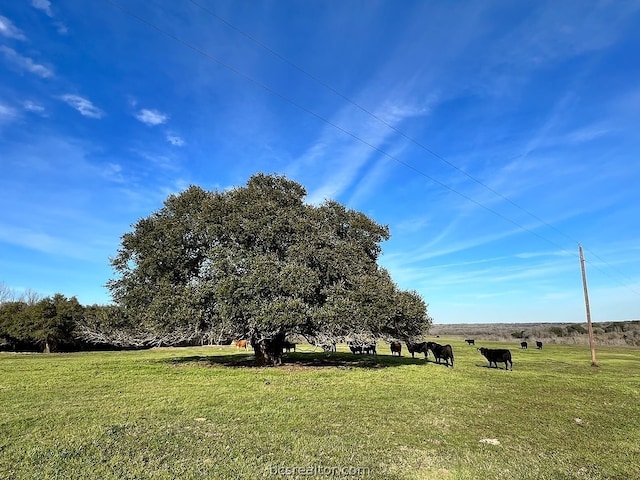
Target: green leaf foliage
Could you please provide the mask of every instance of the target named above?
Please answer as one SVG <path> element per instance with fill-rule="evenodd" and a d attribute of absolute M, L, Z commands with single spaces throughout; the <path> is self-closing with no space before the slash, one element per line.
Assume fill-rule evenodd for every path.
<path fill-rule="evenodd" d="M 363 214 L 329 200 L 316 207 L 305 203 L 306 190 L 301 185 L 282 176 L 258 174 L 250 178 L 245 186 L 222 192 L 210 192 L 194 185 L 178 195 L 171 195 L 160 210 L 137 222 L 132 231 L 123 235 L 121 247 L 111 263 L 118 277 L 107 283 L 114 299 L 138 328 L 154 333 L 156 339 L 167 338 L 167 333 L 180 331 L 185 340 L 205 334 L 221 337 L 250 339 L 254 348 L 277 352 L 286 335 L 301 335 L 312 340 L 320 335 L 338 340 L 354 335 L 368 335 L 372 338 L 389 337 L 400 338 L 424 334 L 431 322 L 424 302 L 417 293 L 400 291 L 387 272 L 377 265 L 381 242 L 389 238 L 389 230 Z M 279 358 L 270 358 L 266 361 L 277 363 Z"/>
<path fill-rule="evenodd" d="M 7 302 L 0 305 L 0 335 L 13 345 L 35 348 L 40 348 L 47 352 L 57 351 L 61 345 L 74 343 L 74 328 L 84 315 L 84 308 L 75 297 L 68 298 L 61 294 L 56 294 L 52 297 L 47 297 L 34 304 L 30 304 L 22 301 Z"/>

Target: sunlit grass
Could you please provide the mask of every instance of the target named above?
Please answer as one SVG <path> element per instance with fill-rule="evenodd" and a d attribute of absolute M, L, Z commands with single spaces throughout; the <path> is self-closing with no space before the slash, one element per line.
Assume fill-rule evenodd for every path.
<path fill-rule="evenodd" d="M 277 467 L 355 467 L 370 478 L 549 478 L 640 478 L 640 349 L 603 347 L 598 352 L 599 368 L 590 367 L 589 350 L 581 346 L 553 346 L 522 351 L 510 345 L 514 358 L 514 371 L 491 368 L 477 350 L 454 338 L 439 341 L 453 343 L 456 360 L 454 369 L 417 359 L 391 357 L 388 347 L 381 346 L 378 357 L 350 355 L 344 346 L 333 356 L 307 351 L 291 355 L 283 368 L 256 368 L 247 366 L 251 353 L 231 347 L 213 347 L 51 355 L 0 354 L 0 478 L 96 478 L 239 478 L 278 477 Z"/>

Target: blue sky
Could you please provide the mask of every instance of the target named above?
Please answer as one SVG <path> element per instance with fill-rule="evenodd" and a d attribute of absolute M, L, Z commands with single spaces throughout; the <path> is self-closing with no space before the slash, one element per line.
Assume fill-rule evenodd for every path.
<path fill-rule="evenodd" d="M 640 311 L 640 1 L 357 1 L 91 0 L 16 0 L 0 4 L 0 273 L 0 282 L 18 294 L 29 288 L 45 296 L 59 292 L 88 304 L 111 301 L 104 283 L 113 276 L 109 261 L 133 223 L 160 208 L 164 199 L 194 183 L 210 190 L 242 185 L 256 172 L 284 174 L 306 186 L 311 204 L 333 198 L 390 226 L 392 239 L 384 243 L 381 262 L 401 288 L 421 292 L 436 323 L 521 322 L 583 322 L 585 315 L 577 242 L 585 247 L 593 321 L 639 319 Z"/>

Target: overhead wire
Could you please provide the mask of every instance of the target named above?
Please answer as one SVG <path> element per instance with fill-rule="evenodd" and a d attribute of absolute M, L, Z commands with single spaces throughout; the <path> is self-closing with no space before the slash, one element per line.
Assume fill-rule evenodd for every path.
<path fill-rule="evenodd" d="M 562 252 L 578 258 L 577 254 L 568 251 L 564 247 L 517 222 L 454 188 L 380 148 L 319 114 L 295 101 L 248 74 L 223 61 L 151 22 L 113 0 L 102 0 L 124 13 L 176 42 L 237 75 L 304 112 L 314 117 L 386 157 L 402 165 L 447 190 L 480 207 L 522 230 L 533 235 L 557 248 Z M 348 97 L 317 77 L 311 74 L 265 44 L 201 4 L 194 0 L 187 0 L 191 3 L 247 38 L 259 46 L 316 82 L 334 94 L 428 153 L 456 170 L 492 193 L 528 215 L 537 221 L 577 244 L 576 240 L 518 204 L 459 167 L 435 152 L 417 140 L 390 124 L 382 118 Z M 614 280 L 640 296 L 640 293 L 610 275 L 591 262 L 585 260 Z M 589 252 L 612 269 L 615 269 L 604 260 L 585 248 Z"/>
<path fill-rule="evenodd" d="M 273 89 L 266 84 L 203 51 L 199 48 L 185 41 L 152 23 L 112 0 L 102 0 L 111 4 L 125 13 L 190 49 L 258 86 L 304 112 L 312 116 L 372 149 L 446 189 L 454 193 L 510 223 L 522 230 L 532 234 L 567 253 L 571 254 L 561 246 L 502 214 L 454 188 L 380 148 L 328 119 Z"/>
<path fill-rule="evenodd" d="M 440 161 L 451 167 L 485 189 L 554 231 L 577 245 L 579 241 L 573 238 L 565 232 L 546 221 L 536 214 L 525 208 L 450 161 L 416 139 L 398 128 L 318 77 L 300 66 L 252 35 L 238 27 L 197 0 L 187 0 L 191 3 L 209 15 L 246 38 L 261 48 L 309 78 L 327 90 L 383 125 Z M 583 249 L 591 254 L 610 268 L 617 271 L 619 275 L 626 276 L 621 272 L 588 248 L 583 246 Z M 578 257 L 577 253 L 572 255 Z M 584 261 L 591 263 L 588 259 Z"/>

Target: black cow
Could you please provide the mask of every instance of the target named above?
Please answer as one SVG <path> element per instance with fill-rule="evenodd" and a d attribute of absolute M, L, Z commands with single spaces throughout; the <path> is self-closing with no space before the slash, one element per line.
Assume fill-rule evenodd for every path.
<path fill-rule="evenodd" d="M 528 349 L 528 343 L 526 341 L 522 341 L 524 342 L 521 342 L 520 347 L 521 345 L 521 349 Z"/>
<path fill-rule="evenodd" d="M 369 344 L 364 344 L 362 347 L 362 353 L 365 354 L 370 354 L 377 355 L 376 347 L 376 343 L 367 343 Z"/>
<path fill-rule="evenodd" d="M 465 342 L 469 345 L 475 345 L 475 340 L 473 339 L 465 339 Z"/>
<path fill-rule="evenodd" d="M 541 341 L 536 341 L 536 348 L 538 349 L 542 349 L 543 345 Z"/>
<path fill-rule="evenodd" d="M 449 367 L 449 359 L 451 362 L 451 367 L 455 366 L 454 365 L 454 359 L 453 352 L 452 348 L 450 344 L 445 345 L 441 345 L 435 342 L 427 342 L 427 349 L 432 351 L 433 354 L 437 363 L 441 363 L 442 358 L 445 360 L 445 365 Z"/>
<path fill-rule="evenodd" d="M 425 357 L 425 360 L 428 356 L 427 342 L 422 342 L 416 343 L 406 342 L 408 351 L 412 354 L 412 358 L 415 358 L 415 353 L 424 353 Z"/>
<path fill-rule="evenodd" d="M 363 349 L 362 345 L 357 344 L 353 342 L 348 342 L 348 345 L 350 349 L 353 354 L 359 354 L 363 353 Z"/>
<path fill-rule="evenodd" d="M 401 356 L 401 352 L 402 348 L 401 342 L 396 342 L 394 341 L 390 343 L 390 347 L 392 356 L 396 353 L 399 355 L 397 356 Z"/>
<path fill-rule="evenodd" d="M 315 344 L 315 347 L 319 347 L 322 348 L 323 352 L 326 353 L 336 352 L 336 344 L 334 343 L 319 343 Z"/>
<path fill-rule="evenodd" d="M 286 352 L 290 352 L 292 348 L 295 353 L 296 349 L 296 345 L 298 344 L 285 340 L 283 343 L 283 351 L 286 350 Z"/>
<path fill-rule="evenodd" d="M 490 349 L 482 347 L 478 349 L 481 354 L 489 361 L 489 367 L 491 368 L 492 364 L 495 364 L 496 368 L 498 368 L 497 363 L 505 363 L 505 370 L 509 369 L 507 368 L 509 363 L 513 371 L 513 365 L 512 358 L 510 350 L 506 349 Z"/>

